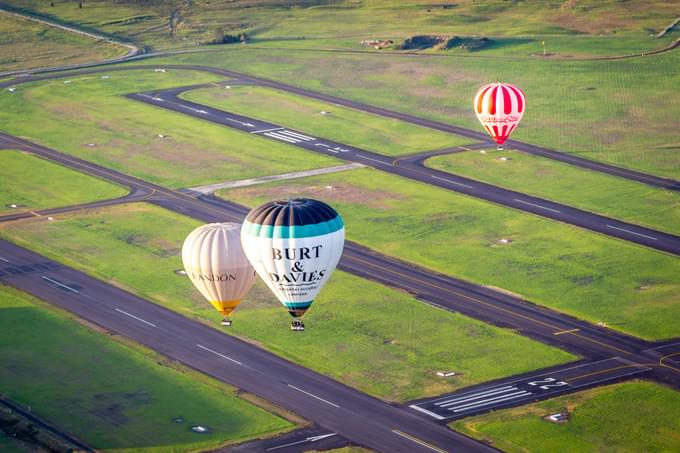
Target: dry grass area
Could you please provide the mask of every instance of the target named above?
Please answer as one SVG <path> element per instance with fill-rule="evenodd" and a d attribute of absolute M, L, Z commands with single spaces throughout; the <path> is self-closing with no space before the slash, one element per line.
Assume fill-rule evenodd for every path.
<path fill-rule="evenodd" d="M 127 49 L 119 46 L 78 35 L 45 25 L 0 13 L 0 71 L 7 71 L 19 69 L 27 69 L 75 64 L 107 59 L 125 55 Z"/>

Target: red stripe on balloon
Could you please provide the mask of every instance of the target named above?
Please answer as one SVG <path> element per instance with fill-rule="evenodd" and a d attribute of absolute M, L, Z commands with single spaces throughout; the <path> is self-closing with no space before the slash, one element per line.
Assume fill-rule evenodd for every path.
<path fill-rule="evenodd" d="M 517 97 L 518 107 L 518 113 L 522 113 L 523 112 L 524 104 L 524 93 L 518 88 L 512 85 L 508 85 L 509 88 L 513 90 L 513 91 Z"/>
<path fill-rule="evenodd" d="M 508 87 L 503 85 L 502 87 L 501 85 L 501 90 L 503 95 L 504 111 L 505 114 L 510 114 L 512 111 L 512 104 L 510 94 Z"/>

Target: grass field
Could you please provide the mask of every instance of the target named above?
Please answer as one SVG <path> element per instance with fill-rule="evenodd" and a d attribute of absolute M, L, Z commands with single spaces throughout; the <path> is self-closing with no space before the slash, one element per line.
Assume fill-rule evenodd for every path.
<path fill-rule="evenodd" d="M 53 423 L 99 450 L 114 451 L 194 451 L 286 430 L 293 426 L 290 422 L 270 414 L 235 396 L 233 389 L 200 374 L 170 362 L 155 353 L 132 344 L 119 342 L 79 324 L 73 317 L 27 295 L 7 287 L 0 287 L 0 330 L 4 333 L 0 338 L 0 385 L 3 395 Z M 205 424 L 211 429 L 211 433 L 200 435 L 192 432 L 190 428 L 197 424 Z"/>
<path fill-rule="evenodd" d="M 385 155 L 396 156 L 467 144 L 472 141 L 469 139 L 362 112 L 264 87 L 236 85 L 229 89 L 219 88 L 199 89 L 183 93 L 181 97 L 192 101 L 292 128 L 320 137 L 340 142 Z"/>
<path fill-rule="evenodd" d="M 645 381 L 637 381 L 602 387 L 517 408 L 496 411 L 491 414 L 470 418 L 451 424 L 453 428 L 475 438 L 493 441 L 493 446 L 507 452 L 549 452 L 560 453 L 593 452 L 672 452 L 680 450 L 680 393 L 669 388 Z M 556 425 L 541 418 L 546 415 L 557 412 L 566 407 L 570 410 L 571 418 L 568 423 Z"/>
<path fill-rule="evenodd" d="M 144 1 L 121 4 L 111 0 L 91 0 L 80 10 L 74 2 L 58 1 L 51 8 L 47 3 L 34 0 L 16 0 L 12 4 L 49 16 L 130 39 L 155 49 L 191 47 L 212 41 L 217 30 L 234 34 L 245 32 L 250 36 L 252 45 L 271 45 L 289 49 L 313 47 L 331 49 L 338 48 L 361 49 L 360 40 L 374 38 L 391 38 L 397 40 L 416 34 L 482 35 L 495 37 L 500 34 L 514 38 L 503 40 L 503 52 L 522 54 L 541 49 L 536 35 L 550 37 L 563 44 L 551 46 L 550 51 L 574 55 L 569 41 L 582 36 L 607 38 L 615 44 L 629 37 L 626 48 L 651 49 L 659 40 L 650 39 L 650 34 L 660 31 L 680 13 L 677 3 L 668 0 L 619 2 L 613 0 L 568 2 L 553 0 L 541 2 L 541 8 L 523 2 L 487 1 L 482 3 L 468 0 L 435 4 L 426 0 L 403 2 L 396 0 L 374 0 L 358 2 L 349 0 L 311 1 L 306 0 L 244 1 L 217 0 L 187 3 L 176 1 L 162 2 Z M 165 25 L 174 9 L 180 24 L 174 36 Z M 601 46 L 586 46 L 585 50 L 578 49 L 575 54 L 604 52 Z M 521 45 L 532 40 L 529 50 Z"/>
<path fill-rule="evenodd" d="M 342 214 L 346 224 L 348 238 L 384 253 L 414 262 L 441 272 L 486 285 L 500 287 L 517 293 L 531 301 L 595 322 L 603 321 L 613 328 L 646 338 L 656 339 L 676 337 L 680 332 L 674 319 L 680 315 L 680 260 L 676 257 L 553 221 L 480 201 L 448 191 L 369 169 L 359 169 L 341 174 L 327 175 L 220 192 L 220 196 L 242 204 L 254 206 L 266 200 L 296 196 L 311 196 L 328 202 Z M 499 243 L 500 239 L 509 239 L 510 244 Z"/>
<path fill-rule="evenodd" d="M 482 153 L 475 151 L 434 157 L 425 162 L 427 166 L 555 201 L 629 222 L 647 226 L 676 234 L 680 234 L 680 194 L 674 191 L 659 189 L 653 187 L 600 173 L 584 170 L 546 158 L 508 149 L 501 152 L 489 147 Z"/>
<path fill-rule="evenodd" d="M 49 147 L 152 182 L 175 188 L 193 186 L 229 180 L 255 177 L 334 165 L 339 161 L 300 150 L 294 147 L 265 140 L 251 135 L 125 98 L 124 94 L 141 91 L 217 81 L 222 79 L 213 75 L 188 71 L 155 72 L 150 69 L 66 78 L 21 85 L 14 92 L 0 91 L 0 118 L 4 132 L 25 137 Z"/>
<path fill-rule="evenodd" d="M 28 450 L 23 449 L 21 445 L 16 441 L 5 436 L 1 430 L 0 433 L 0 451 L 7 453 L 23 453 Z"/>
<path fill-rule="evenodd" d="M 127 189 L 69 169 L 24 152 L 8 150 L 0 150 L 0 180 L 4 181 L 0 189 L 0 213 L 65 206 L 125 196 Z M 9 204 L 16 204 L 18 208 L 10 208 Z"/>
<path fill-rule="evenodd" d="M 284 52 L 274 49 L 247 49 L 235 48 L 227 52 L 176 56 L 158 61 L 212 64 L 387 108 L 483 131 L 470 107 L 475 94 L 480 85 L 498 80 L 518 84 L 527 94 L 527 111 L 513 138 L 593 159 L 676 179 L 680 178 L 679 139 L 674 121 L 680 114 L 680 103 L 674 102 L 674 94 L 680 82 L 680 72 L 674 70 L 680 62 L 680 51 L 628 60 L 602 61 L 574 61 L 533 58 L 466 56 L 440 58 L 423 56 L 373 55 L 336 52 Z"/>
<path fill-rule="evenodd" d="M 83 63 L 109 59 L 125 55 L 128 50 L 122 47 L 99 41 L 52 27 L 0 13 L 0 72 L 22 69 L 30 69 L 40 67 L 49 67 Z"/>
<path fill-rule="evenodd" d="M 573 360 L 574 356 L 520 336 L 508 330 L 493 327 L 457 314 L 442 311 L 415 300 L 411 296 L 341 272 L 337 272 L 306 317 L 307 329 L 304 343 L 289 330 L 290 317 L 261 282 L 234 315 L 234 325 L 228 332 L 249 339 L 280 355 L 374 395 L 390 400 L 405 400 L 438 394 L 472 384 Z M 54 222 L 30 221 L 1 228 L 0 235 L 146 297 L 190 317 L 198 317 L 217 327 L 220 315 L 205 302 L 187 279 L 174 274 L 174 270 L 181 267 L 180 248 L 182 240 L 198 223 L 192 220 L 150 205 L 136 204 L 108 208 L 94 212 L 59 216 Z M 453 369 L 463 374 L 454 380 L 437 378 L 435 371 Z"/>

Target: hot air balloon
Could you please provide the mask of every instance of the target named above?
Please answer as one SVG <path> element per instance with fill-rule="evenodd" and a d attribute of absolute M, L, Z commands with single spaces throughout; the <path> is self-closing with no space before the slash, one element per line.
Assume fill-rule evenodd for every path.
<path fill-rule="evenodd" d="M 294 318 L 290 328 L 295 331 L 304 331 L 304 325 L 301 319 L 323 286 L 328 281 L 340 258 L 344 243 L 344 225 L 341 217 L 335 210 L 323 202 L 311 199 L 298 198 L 285 201 L 274 201 L 266 203 L 250 211 L 242 227 L 241 236 L 243 250 L 258 274 Z"/>
<path fill-rule="evenodd" d="M 498 150 L 503 150 L 502 144 L 506 141 L 517 126 L 522 118 L 526 105 L 525 96 L 522 90 L 510 84 L 502 83 L 491 83 L 480 88 L 475 97 L 474 102 L 474 106 L 475 112 L 479 120 L 491 137 L 498 144 Z"/>
<path fill-rule="evenodd" d="M 225 326 L 231 325 L 230 315 L 250 289 L 256 278 L 254 271 L 242 249 L 240 239 L 240 224 L 230 223 L 210 223 L 197 228 L 188 235 L 183 244 L 182 251 L 182 257 L 185 270 L 192 282 L 201 293 L 224 317 L 221 324 Z"/>

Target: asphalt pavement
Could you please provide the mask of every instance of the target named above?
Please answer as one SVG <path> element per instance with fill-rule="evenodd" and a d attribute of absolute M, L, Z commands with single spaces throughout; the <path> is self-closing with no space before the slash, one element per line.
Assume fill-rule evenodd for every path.
<path fill-rule="evenodd" d="M 435 452 L 490 452 L 496 450 L 417 415 L 416 411 L 388 404 L 231 336 L 75 270 L 5 241 L 0 241 L 0 256 L 4 265 L 0 281 L 36 296 L 106 329 L 131 339 L 185 365 L 286 408 L 328 430 L 363 446 L 386 453 Z M 6 272 L 7 268 L 19 269 L 19 272 Z M 172 274 L 166 278 L 181 278 Z"/>
<path fill-rule="evenodd" d="M 305 132 L 206 106 L 179 98 L 179 94 L 194 87 L 182 87 L 143 93 L 129 94 L 129 98 L 212 122 L 318 153 L 333 156 L 346 161 L 360 163 L 379 170 L 523 211 L 583 228 L 676 255 L 680 255 L 680 237 L 670 234 L 578 209 L 565 205 L 426 167 L 419 161 L 389 157 L 337 142 L 317 137 Z"/>

